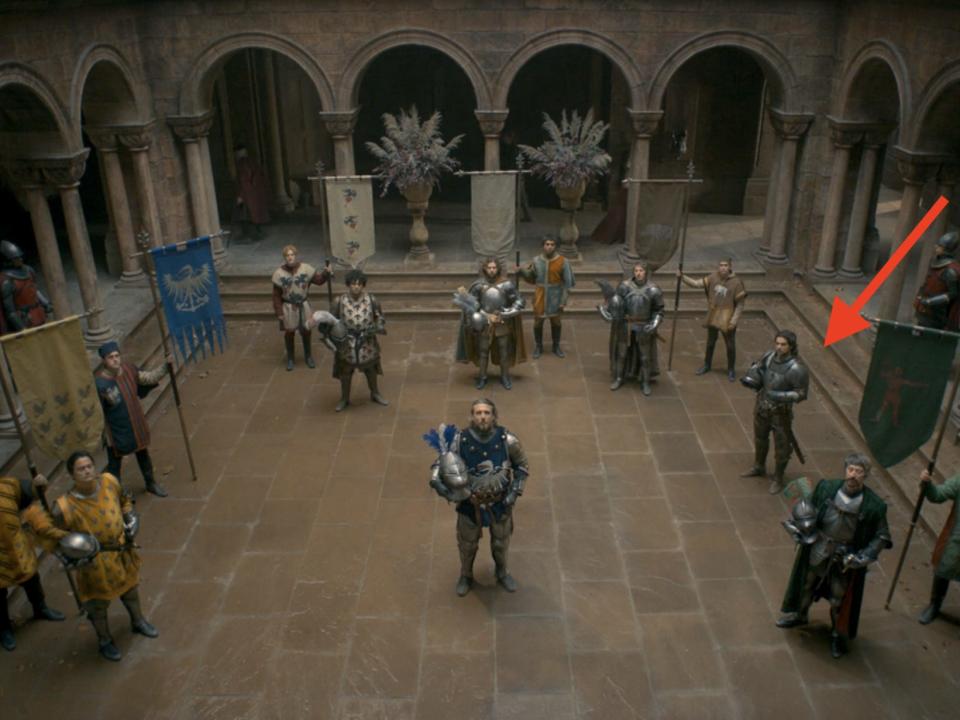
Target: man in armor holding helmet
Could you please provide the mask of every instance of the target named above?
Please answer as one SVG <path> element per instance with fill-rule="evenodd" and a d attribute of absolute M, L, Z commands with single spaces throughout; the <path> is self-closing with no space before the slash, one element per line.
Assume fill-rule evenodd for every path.
<path fill-rule="evenodd" d="M 464 597 L 473 586 L 473 565 L 484 526 L 489 528 L 497 582 L 508 592 L 516 592 L 517 583 L 509 572 L 507 558 L 513 527 L 512 513 L 515 503 L 522 494 L 529 470 L 526 454 L 517 437 L 499 424 L 495 403 L 487 399 L 477 399 L 471 405 L 470 427 L 464 430 L 442 425 L 439 436 L 435 431 L 424 437 L 441 455 L 431 468 L 430 486 L 444 499 L 457 503 L 457 540 L 461 563 L 460 576 L 456 585 L 457 596 Z"/>
<path fill-rule="evenodd" d="M 509 391 L 512 386 L 509 370 L 510 366 L 526 360 L 526 355 L 520 314 L 524 307 L 524 301 L 512 280 L 504 277 L 501 263 L 497 258 L 489 257 L 481 264 L 482 277 L 478 278 L 467 291 L 461 287 L 455 294 L 454 303 L 463 309 L 457 345 L 457 360 L 461 362 L 475 362 L 479 370 L 475 385 L 478 390 L 487 385 L 487 368 L 491 361 L 500 366 L 500 380 L 503 387 Z"/>
<path fill-rule="evenodd" d="M 657 330 L 664 317 L 664 304 L 660 288 L 648 279 L 648 265 L 644 260 L 634 265 L 632 277 L 621 282 L 615 290 L 606 282 L 598 281 L 608 302 L 598 308 L 603 318 L 611 323 L 609 345 L 609 351 L 612 383 L 609 388 L 614 391 L 620 388 L 626 379 L 635 377 L 641 381 L 642 392 L 646 397 L 651 394 L 650 382 L 659 372 L 657 341 Z"/>
<path fill-rule="evenodd" d="M 937 241 L 929 270 L 924 283 L 919 290 L 914 302 L 917 324 L 924 327 L 953 331 L 960 329 L 960 303 L 957 298 L 960 294 L 960 265 L 954 257 L 960 245 L 960 235 L 954 231 L 945 234 Z"/>
<path fill-rule="evenodd" d="M 769 448 L 769 434 L 773 432 L 775 447 L 775 472 L 768 489 L 771 494 L 779 494 L 784 488 L 784 473 L 792 451 L 796 448 L 802 463 L 803 459 L 792 430 L 793 405 L 806 399 L 809 385 L 809 374 L 806 367 L 798 361 L 796 335 L 788 330 L 780 330 L 775 337 L 775 348 L 764 354 L 762 358 L 751 365 L 741 383 L 757 393 L 754 411 L 755 455 L 754 466 L 740 477 L 764 477 L 766 473 L 765 463 Z"/>
<path fill-rule="evenodd" d="M 837 659 L 847 652 L 847 642 L 856 637 L 867 566 L 876 560 L 882 550 L 893 546 L 886 518 L 887 505 L 864 483 L 870 471 L 870 460 L 864 454 L 852 453 L 844 458 L 845 474 L 844 479 L 823 479 L 817 485 L 810 500 L 802 500 L 794 508 L 792 521 L 783 522 L 799 546 L 781 609 L 783 614 L 776 623 L 779 628 L 790 628 L 807 624 L 809 607 L 816 599 L 825 598 L 829 601 L 832 627 L 831 640 L 831 655 Z"/>

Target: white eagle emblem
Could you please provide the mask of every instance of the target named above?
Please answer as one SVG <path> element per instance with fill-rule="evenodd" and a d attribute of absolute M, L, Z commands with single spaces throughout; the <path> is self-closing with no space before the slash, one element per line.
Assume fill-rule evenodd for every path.
<path fill-rule="evenodd" d="M 196 269 L 189 264 L 182 267 L 175 276 L 168 273 L 163 276 L 163 283 L 167 293 L 172 297 L 177 310 L 181 312 L 194 312 L 210 302 L 209 291 L 211 284 L 211 272 L 209 264 L 205 264 Z"/>

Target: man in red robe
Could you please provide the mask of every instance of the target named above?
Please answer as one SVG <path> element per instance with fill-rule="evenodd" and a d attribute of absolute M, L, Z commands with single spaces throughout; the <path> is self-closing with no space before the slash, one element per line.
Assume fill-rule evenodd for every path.
<path fill-rule="evenodd" d="M 238 144 L 235 148 L 236 166 L 237 198 L 232 220 L 240 226 L 238 239 L 248 236 L 251 224 L 256 239 L 260 239 L 262 235 L 261 225 L 270 222 L 267 177 L 262 167 L 248 155 L 247 147 Z"/>

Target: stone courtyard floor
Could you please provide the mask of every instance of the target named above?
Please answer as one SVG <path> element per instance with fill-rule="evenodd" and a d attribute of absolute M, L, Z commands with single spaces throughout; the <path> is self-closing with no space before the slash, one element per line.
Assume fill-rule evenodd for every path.
<path fill-rule="evenodd" d="M 143 595 L 160 639 L 133 638 L 119 602 L 112 609 L 114 633 L 125 658 L 119 665 L 99 659 L 91 626 L 74 615 L 61 572 L 46 574 L 50 604 L 72 614 L 64 624 L 30 622 L 18 628 L 16 653 L 0 653 L 0 714 L 3 720 L 129 718 L 549 719 L 688 718 L 955 718 L 960 697 L 960 631 L 956 622 L 939 621 L 924 629 L 914 621 L 929 587 L 929 536 L 918 531 L 905 569 L 904 584 L 888 613 L 882 604 L 905 533 L 909 504 L 877 474 L 873 484 L 888 501 L 896 546 L 869 576 L 859 636 L 847 658 L 831 660 L 827 609 L 816 604 L 811 627 L 783 632 L 773 626 L 794 549 L 780 525 L 789 503 L 767 494 L 765 481 L 737 477 L 751 463 L 751 393 L 719 373 L 696 378 L 703 340 L 699 322 L 680 322 L 673 373 L 664 373 L 648 399 L 632 384 L 613 394 L 608 390 L 605 325 L 598 318 L 565 324 L 566 361 L 548 356 L 517 368 L 512 392 L 490 384 L 503 424 L 519 435 L 530 455 L 531 477 L 517 509 L 510 564 L 521 588 L 513 596 L 495 587 L 486 536 L 477 561 L 478 588 L 462 600 L 452 592 L 458 571 L 453 508 L 435 497 L 426 485 L 432 454 L 419 435 L 442 421 L 466 423 L 474 369 L 452 363 L 455 328 L 448 322 L 391 322 L 384 346 L 386 409 L 369 403 L 361 378 L 355 378 L 355 404 L 342 414 L 332 412 L 339 393 L 327 353 L 317 347 L 318 369 L 291 372 L 281 366 L 281 342 L 272 324 L 232 324 L 229 352 L 193 366 L 182 388 L 200 480 L 191 483 L 175 413 L 168 407 L 154 418 L 153 458 L 172 497 L 144 496 L 133 461 L 125 469 L 142 513 Z M 838 476 L 843 455 L 854 446 L 817 386 L 799 409 L 795 429 L 809 461 L 789 466 L 794 475 Z M 744 320 L 739 336 L 741 369 L 770 345 L 771 326 L 760 320 Z M 960 589 L 952 588 L 945 611 L 960 618 Z"/>

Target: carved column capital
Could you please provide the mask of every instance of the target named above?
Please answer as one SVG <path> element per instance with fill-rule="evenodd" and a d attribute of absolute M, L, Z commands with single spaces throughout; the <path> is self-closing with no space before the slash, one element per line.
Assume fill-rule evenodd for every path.
<path fill-rule="evenodd" d="M 87 135 L 97 151 L 102 153 L 117 152 L 119 148 L 119 145 L 116 133 L 112 128 L 104 127 L 85 126 L 84 131 Z"/>
<path fill-rule="evenodd" d="M 655 132 L 664 115 L 663 111 L 643 111 L 626 108 L 635 136 L 640 137 L 651 137 Z"/>
<path fill-rule="evenodd" d="M 834 146 L 838 148 L 850 148 L 859 143 L 864 138 L 864 128 L 862 124 L 854 121 L 850 121 L 828 116 L 827 120 L 829 124 L 831 137 Z"/>
<path fill-rule="evenodd" d="M 152 139 L 152 132 L 155 124 L 152 120 L 147 123 L 138 125 L 118 125 L 111 128 L 116 134 L 119 141 L 123 146 L 131 150 L 138 151 L 146 150 L 150 147 Z"/>
<path fill-rule="evenodd" d="M 944 160 L 943 156 L 932 153 L 923 153 L 910 151 L 900 146 L 896 146 L 892 152 L 897 166 L 898 172 L 905 183 L 913 185 L 922 185 L 935 176 Z"/>
<path fill-rule="evenodd" d="M 90 152 L 89 147 L 69 156 L 51 157 L 32 160 L 40 170 L 46 182 L 60 189 L 68 188 L 77 186 L 84 173 L 87 159 Z"/>
<path fill-rule="evenodd" d="M 3 173 L 11 186 L 15 189 L 43 188 L 46 183 L 41 170 L 32 160 L 11 160 L 4 163 L 2 167 Z"/>
<path fill-rule="evenodd" d="M 498 137 L 502 131 L 507 118 L 509 114 L 509 110 L 475 110 L 475 116 L 480 126 L 482 134 L 486 137 Z"/>
<path fill-rule="evenodd" d="M 353 132 L 359 111 L 359 108 L 355 108 L 347 111 L 322 111 L 318 113 L 321 120 L 324 124 L 329 134 L 335 138 L 348 136 Z"/>
<path fill-rule="evenodd" d="M 778 136 L 785 140 L 796 140 L 806 133 L 814 119 L 814 115 L 810 113 L 789 113 L 776 109 L 772 108 L 768 111 L 771 123 Z"/>
<path fill-rule="evenodd" d="M 864 137 L 863 141 L 866 146 L 877 148 L 888 142 L 891 133 L 896 127 L 896 123 L 870 123 L 864 125 Z"/>
<path fill-rule="evenodd" d="M 208 135 L 212 127 L 214 119 L 212 111 L 204 114 L 195 116 L 169 116 L 165 119 L 179 139 L 184 142 L 198 142 L 200 138 Z"/>

